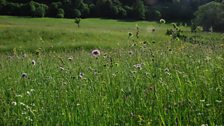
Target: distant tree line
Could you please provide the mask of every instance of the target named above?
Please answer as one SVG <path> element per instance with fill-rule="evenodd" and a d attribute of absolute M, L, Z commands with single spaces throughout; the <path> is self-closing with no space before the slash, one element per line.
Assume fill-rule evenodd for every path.
<path fill-rule="evenodd" d="M 30 16 L 35 17 L 45 17 L 70 18 L 74 18 L 78 17 L 80 18 L 95 17 L 108 18 L 119 19 L 150 20 L 158 20 L 162 18 L 169 20 L 188 20 L 188 21 L 194 17 L 198 17 L 194 21 L 194 25 L 204 25 L 207 30 L 210 25 L 215 27 L 213 28 L 224 29 L 219 27 L 219 24 L 223 24 L 224 19 L 218 17 L 224 17 L 224 10 L 223 8 L 224 0 L 0 0 L 0 15 Z M 199 9 L 200 7 L 200 11 L 196 11 Z M 203 21 L 207 21 L 203 23 Z"/>
<path fill-rule="evenodd" d="M 13 15 L 24 16 L 43 17 L 47 16 L 48 17 L 56 17 L 60 18 L 67 17 L 65 18 L 83 17 L 81 18 L 90 17 L 116 18 L 123 19 L 128 19 L 126 18 L 135 19 L 140 19 L 153 20 L 162 18 L 169 19 L 191 19 L 194 13 L 200 5 L 204 4 L 212 0 L 0 0 L 0 15 Z"/>

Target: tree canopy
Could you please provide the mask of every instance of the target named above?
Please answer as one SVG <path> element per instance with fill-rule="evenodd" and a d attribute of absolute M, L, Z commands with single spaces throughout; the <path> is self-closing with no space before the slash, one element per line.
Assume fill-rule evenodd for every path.
<path fill-rule="evenodd" d="M 64 18 L 62 17 L 68 18 L 82 17 L 80 18 L 90 17 L 115 18 L 124 19 L 136 19 L 157 20 L 160 18 L 178 20 L 192 19 L 196 10 L 197 10 L 199 6 L 207 3 L 213 0 L 0 0 L 0 14 L 3 15 L 31 16 L 36 17 L 51 17 Z"/>

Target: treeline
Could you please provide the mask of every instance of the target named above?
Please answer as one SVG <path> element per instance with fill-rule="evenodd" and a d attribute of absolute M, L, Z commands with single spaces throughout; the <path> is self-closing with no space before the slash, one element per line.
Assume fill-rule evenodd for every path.
<path fill-rule="evenodd" d="M 36 17 L 50 17 L 65 18 L 63 17 L 69 18 L 80 17 L 84 18 L 89 17 L 117 18 L 122 19 L 135 19 L 156 20 L 162 18 L 175 20 L 179 19 L 183 20 L 192 18 L 194 13 L 200 5 L 201 5 L 209 2 L 213 0 L 0 0 L 0 14 L 3 15 L 29 16 Z"/>

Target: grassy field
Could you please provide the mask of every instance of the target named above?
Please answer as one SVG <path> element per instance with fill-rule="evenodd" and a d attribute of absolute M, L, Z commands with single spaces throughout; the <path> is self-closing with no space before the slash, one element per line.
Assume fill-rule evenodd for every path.
<path fill-rule="evenodd" d="M 185 41 L 174 39 L 170 36 L 165 35 L 167 29 L 173 28 L 171 24 L 160 24 L 155 22 L 139 21 L 126 21 L 102 19 L 85 19 L 81 20 L 81 27 L 77 28 L 72 19 L 30 18 L 0 16 L 0 125 L 91 125 L 95 126 L 122 125 L 194 125 L 224 125 L 224 36 L 220 33 L 206 33 L 202 32 L 194 33 L 190 33 L 190 28 L 182 26 L 183 34 L 190 38 Z M 98 48 L 101 52 L 101 55 L 97 57 L 92 56 L 91 51 Z M 138 24 L 139 30 L 139 38 L 136 38 L 136 24 Z M 129 32 L 133 34 L 131 37 L 128 36 Z M 151 32 L 153 28 L 156 32 Z"/>

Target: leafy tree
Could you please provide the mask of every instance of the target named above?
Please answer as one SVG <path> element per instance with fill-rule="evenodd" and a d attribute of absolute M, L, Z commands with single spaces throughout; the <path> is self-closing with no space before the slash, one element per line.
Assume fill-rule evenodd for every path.
<path fill-rule="evenodd" d="M 64 18 L 64 11 L 61 7 L 59 10 L 58 8 L 57 16 L 56 17 L 60 18 Z"/>
<path fill-rule="evenodd" d="M 224 31 L 224 3 L 214 2 L 215 1 L 208 3 L 199 7 L 198 11 L 195 12 L 195 19 L 193 21 L 194 24 L 200 26 L 202 26 L 204 30 L 208 31 L 210 27 L 211 28 L 212 27 L 214 31 Z"/>
<path fill-rule="evenodd" d="M 39 4 L 36 9 L 35 14 L 35 16 L 40 17 L 44 17 L 48 8 L 47 6 L 43 4 Z"/>
<path fill-rule="evenodd" d="M 134 8 L 134 17 L 138 19 L 145 19 L 145 8 L 144 4 L 142 0 L 137 0 L 135 5 Z"/>
<path fill-rule="evenodd" d="M 80 17 L 81 16 L 81 12 L 77 9 L 74 9 L 73 12 L 73 17 Z"/>

